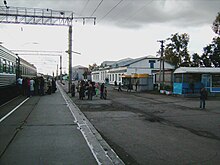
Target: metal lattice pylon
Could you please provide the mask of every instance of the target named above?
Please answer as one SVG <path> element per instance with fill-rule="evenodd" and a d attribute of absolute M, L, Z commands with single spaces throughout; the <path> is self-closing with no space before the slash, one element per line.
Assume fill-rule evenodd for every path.
<path fill-rule="evenodd" d="M 72 21 L 75 20 L 83 20 L 83 24 L 84 23 L 86 19 L 93 19 L 95 24 L 96 17 L 74 17 L 74 13 L 69 11 L 59 11 L 50 9 L 30 8 L 14 7 L 10 7 L 0 6 L 0 23 L 4 23 L 21 24 L 27 24 L 42 25 L 46 25 L 65 26 L 72 26 Z"/>

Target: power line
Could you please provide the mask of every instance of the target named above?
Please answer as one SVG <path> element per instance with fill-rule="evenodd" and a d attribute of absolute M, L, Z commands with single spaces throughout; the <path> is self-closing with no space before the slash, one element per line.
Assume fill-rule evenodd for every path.
<path fill-rule="evenodd" d="M 99 21 L 98 23 L 108 15 L 120 4 L 123 0 L 120 0 L 115 6 L 110 9 L 108 13 L 103 16 Z"/>
<path fill-rule="evenodd" d="M 85 5 L 82 10 L 81 9 L 80 15 L 82 15 L 90 0 L 87 0 L 86 4 Z"/>
<path fill-rule="evenodd" d="M 132 18 L 138 14 L 140 12 L 147 6 L 151 4 L 154 0 L 149 0 L 151 1 L 148 1 L 145 5 L 141 7 L 137 10 L 125 20 L 125 22 Z"/>
<path fill-rule="evenodd" d="M 104 0 L 101 0 L 97 7 L 96 8 L 91 15 L 92 17 L 93 15 L 97 10 Z"/>

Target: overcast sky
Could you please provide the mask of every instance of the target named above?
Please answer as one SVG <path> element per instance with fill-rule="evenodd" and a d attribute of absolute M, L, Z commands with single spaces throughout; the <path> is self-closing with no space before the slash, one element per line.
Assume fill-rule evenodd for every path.
<path fill-rule="evenodd" d="M 7 0 L 7 5 L 15 7 L 48 8 L 54 10 L 74 11 L 75 16 L 94 16 L 98 19 L 95 27 L 92 22 L 88 22 L 84 25 L 80 22 L 75 22 L 73 28 L 73 50 L 81 53 L 81 55 L 73 54 L 73 66 L 78 65 L 87 66 L 94 63 L 100 64 L 102 62 L 108 60 L 118 60 L 124 58 L 135 58 L 150 55 L 156 55 L 161 45 L 156 40 L 167 39 L 171 34 L 178 33 L 188 33 L 190 37 L 189 50 L 190 54 L 196 52 L 201 54 L 204 47 L 210 43 L 215 35 L 211 28 L 212 23 L 220 10 L 220 0 L 41 0 Z M 0 24 L 0 42 L 3 42 L 3 45 L 9 49 L 32 50 L 41 50 L 64 51 L 68 49 L 68 27 L 58 27 Z M 56 68 L 59 61 L 59 57 L 46 57 L 22 56 L 22 57 L 35 64 L 40 72 L 51 74 Z M 67 54 L 63 53 L 63 64 L 64 70 L 67 70 Z M 3 0 L 1 6 L 4 6 Z"/>

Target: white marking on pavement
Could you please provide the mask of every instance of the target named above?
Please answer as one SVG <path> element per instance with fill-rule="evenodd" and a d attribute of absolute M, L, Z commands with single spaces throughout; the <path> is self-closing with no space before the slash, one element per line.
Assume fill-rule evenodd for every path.
<path fill-rule="evenodd" d="M 27 98 L 17 106 L 15 108 L 2 118 L 0 119 L 0 123 L 13 113 L 15 111 L 29 99 L 29 97 Z"/>
<path fill-rule="evenodd" d="M 104 138 L 103 140 L 99 134 L 99 140 L 95 137 L 94 133 L 95 129 L 89 121 L 80 110 L 73 102 L 60 86 L 58 84 L 58 88 L 65 101 L 67 104 L 67 106 L 72 114 L 74 118 L 74 122 L 77 122 L 78 128 L 81 132 L 89 147 L 92 153 L 98 164 L 99 165 L 110 165 L 117 164 L 124 165 L 123 161 L 119 158 L 110 146 L 108 146 L 108 151 L 107 153 L 100 142 L 101 140 L 104 144 Z M 108 152 L 111 152 L 112 155 L 111 159 Z M 97 133 L 95 134 L 98 134 L 98 132 L 96 131 Z M 107 146 L 106 144 L 105 149 Z M 112 159 L 112 157 L 113 157 L 115 158 Z"/>

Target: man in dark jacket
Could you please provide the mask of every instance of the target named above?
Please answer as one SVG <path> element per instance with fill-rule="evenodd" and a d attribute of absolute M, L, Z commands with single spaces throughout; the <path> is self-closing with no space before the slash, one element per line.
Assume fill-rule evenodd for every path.
<path fill-rule="evenodd" d="M 105 88 L 104 83 L 101 84 L 100 93 L 100 99 L 104 99 L 104 86 Z"/>
<path fill-rule="evenodd" d="M 200 91 L 200 109 L 205 109 L 205 105 L 206 105 L 205 101 L 207 98 L 207 92 L 205 88 L 203 86 Z"/>

